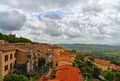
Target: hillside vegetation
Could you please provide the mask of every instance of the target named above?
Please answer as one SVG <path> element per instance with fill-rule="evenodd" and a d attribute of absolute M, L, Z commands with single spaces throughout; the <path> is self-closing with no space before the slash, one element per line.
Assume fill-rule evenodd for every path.
<path fill-rule="evenodd" d="M 87 55 L 91 55 L 91 56 L 99 58 L 103 58 L 107 60 L 109 60 L 113 63 L 118 64 L 116 65 L 120 65 L 120 46 L 113 46 L 105 45 L 91 44 L 61 44 L 61 46 L 71 49 L 74 49 L 82 53 L 83 54 Z"/>
<path fill-rule="evenodd" d="M 21 37 L 17 37 L 14 35 L 10 34 L 8 35 L 0 33 L 0 40 L 5 40 L 9 42 L 10 43 L 32 43 L 32 41 L 26 38 Z"/>

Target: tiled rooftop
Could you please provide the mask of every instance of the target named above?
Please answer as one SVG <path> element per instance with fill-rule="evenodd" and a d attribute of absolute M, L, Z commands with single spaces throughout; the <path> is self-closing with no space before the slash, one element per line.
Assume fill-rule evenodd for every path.
<path fill-rule="evenodd" d="M 12 45 L 4 44 L 0 44 L 0 51 L 11 51 L 15 50 L 14 46 Z"/>
<path fill-rule="evenodd" d="M 94 61 L 99 64 L 102 65 L 109 66 L 110 64 L 110 62 L 103 59 L 100 59 L 94 58 Z"/>
<path fill-rule="evenodd" d="M 119 68 L 120 70 L 120 66 L 116 66 L 118 70 Z"/>
<path fill-rule="evenodd" d="M 56 79 L 60 80 L 61 81 L 82 81 L 82 76 L 79 74 L 80 70 L 78 68 L 67 65 L 64 65 L 56 67 L 56 70 L 62 69 L 66 69 L 65 68 L 67 69 L 60 72 L 58 72 L 57 76 L 56 74 Z"/>
<path fill-rule="evenodd" d="M 71 58 L 69 56 L 61 55 L 55 55 L 54 58 L 54 62 L 59 61 L 64 61 L 73 62 Z"/>
<path fill-rule="evenodd" d="M 118 67 L 114 64 L 110 64 L 111 67 Z"/>
<path fill-rule="evenodd" d="M 56 75 L 56 78 L 53 80 L 43 80 L 44 77 L 42 77 L 41 76 L 40 81 L 82 81 L 82 77 L 80 73 L 79 75 L 80 70 L 76 67 L 75 67 L 68 65 L 64 65 L 56 67 L 56 69 L 57 71 L 63 69 L 63 71 L 59 71 Z"/>
<path fill-rule="evenodd" d="M 87 59 L 91 58 L 91 56 L 85 56 L 86 60 Z"/>
<path fill-rule="evenodd" d="M 58 70 L 64 69 L 69 70 L 73 70 L 79 72 L 81 71 L 76 67 L 72 67 L 71 65 L 60 65 L 62 66 L 58 66 L 54 69 L 57 71 Z"/>
<path fill-rule="evenodd" d="M 30 53 L 30 49 L 24 48 L 16 48 L 16 50 L 26 53 Z"/>

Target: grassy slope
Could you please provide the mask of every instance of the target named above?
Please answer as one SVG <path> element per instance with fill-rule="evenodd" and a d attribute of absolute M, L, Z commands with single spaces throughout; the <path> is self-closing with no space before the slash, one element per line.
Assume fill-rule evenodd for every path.
<path fill-rule="evenodd" d="M 90 44 L 61 44 L 61 46 L 71 49 L 74 49 L 81 52 L 81 53 L 89 55 L 100 58 L 103 58 L 107 60 L 111 60 L 112 62 L 120 65 L 120 46 L 112 46 L 104 45 Z"/>

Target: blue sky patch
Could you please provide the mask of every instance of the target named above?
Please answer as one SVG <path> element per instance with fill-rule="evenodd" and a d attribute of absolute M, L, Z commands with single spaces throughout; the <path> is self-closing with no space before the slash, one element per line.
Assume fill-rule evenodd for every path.
<path fill-rule="evenodd" d="M 56 14 L 60 16 L 64 16 L 65 13 L 62 11 L 59 10 L 55 11 L 49 11 L 45 13 L 49 15 Z"/>
<path fill-rule="evenodd" d="M 38 14 L 36 17 L 39 19 L 40 19 L 45 15 L 43 14 Z"/>
<path fill-rule="evenodd" d="M 74 15 L 74 13 L 72 12 L 65 12 L 61 10 L 58 10 L 54 11 L 50 11 L 42 13 L 40 13 L 36 16 L 39 20 L 40 19 L 44 16 L 47 15 L 51 15 L 56 14 L 60 16 L 69 15 Z"/>

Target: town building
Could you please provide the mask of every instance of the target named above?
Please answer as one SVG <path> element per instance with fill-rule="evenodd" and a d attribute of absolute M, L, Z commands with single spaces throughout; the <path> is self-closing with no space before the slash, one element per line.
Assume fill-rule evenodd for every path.
<path fill-rule="evenodd" d="M 53 55 L 54 55 L 51 45 L 43 43 L 39 43 L 41 44 L 35 44 L 33 45 L 34 49 L 34 59 L 35 59 L 34 63 L 36 67 L 39 66 L 48 64 L 52 64 L 51 63 L 53 60 Z"/>
<path fill-rule="evenodd" d="M 70 65 L 60 65 L 62 66 L 58 66 L 54 69 L 56 70 L 56 75 L 55 79 L 48 80 L 44 78 L 46 77 L 42 76 L 40 79 L 40 81 L 84 81 L 82 79 L 82 75 L 80 74 L 80 70 L 76 67 L 74 67 Z"/>
<path fill-rule="evenodd" d="M 103 59 L 100 59 L 94 58 L 94 64 L 103 71 L 108 70 L 110 70 L 110 61 L 107 61 Z"/>
<path fill-rule="evenodd" d="M 15 46 L 13 46 L 6 44 L 1 44 L 0 47 L 0 73 L 1 77 L 2 77 L 0 81 L 1 81 L 8 75 L 14 72 L 15 70 L 14 66 L 16 62 L 16 51 L 14 47 Z"/>
<path fill-rule="evenodd" d="M 82 75 L 81 77 L 80 70 L 76 67 L 75 67 L 68 65 L 64 65 L 56 67 L 55 71 L 56 69 L 56 78 L 55 79 L 62 81 L 82 81 Z"/>
<path fill-rule="evenodd" d="M 56 45 L 52 45 L 52 50 L 53 48 L 54 55 L 60 55 L 63 51 L 64 53 L 64 49 L 58 45 L 54 44 Z"/>
<path fill-rule="evenodd" d="M 19 49 L 17 46 L 16 51 L 16 62 L 15 67 L 16 69 L 16 73 L 25 74 L 31 72 L 29 71 L 33 71 L 33 66 L 34 68 L 33 64 L 34 66 L 34 59 L 33 58 L 34 56 L 32 51 L 33 50 L 26 47 L 24 48 L 20 47 L 22 48 L 19 47 Z"/>
<path fill-rule="evenodd" d="M 54 58 L 54 67 L 64 65 L 71 65 L 72 67 L 73 60 L 69 57 L 71 56 L 59 55 L 55 55 Z"/>

